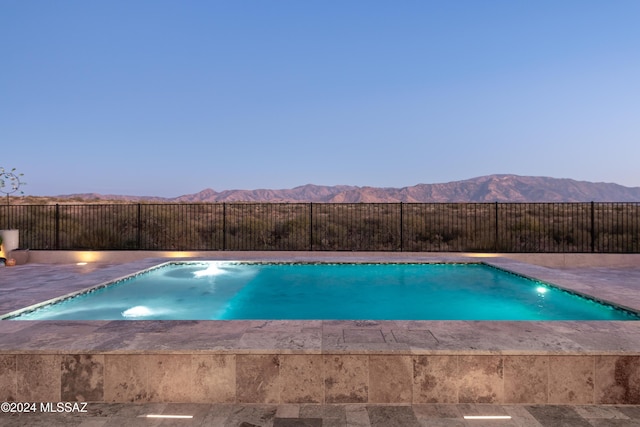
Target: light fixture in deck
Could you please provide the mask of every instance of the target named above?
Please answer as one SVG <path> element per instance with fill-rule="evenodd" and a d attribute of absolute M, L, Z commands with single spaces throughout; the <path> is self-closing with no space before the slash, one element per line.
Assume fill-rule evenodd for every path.
<path fill-rule="evenodd" d="M 191 415 L 176 415 L 154 414 L 147 414 L 145 415 L 141 415 L 138 417 L 142 418 L 146 418 L 165 419 L 191 419 L 194 417 Z"/>
<path fill-rule="evenodd" d="M 462 417 L 467 420 L 507 420 L 512 418 L 511 416 L 505 415 L 466 415 Z"/>

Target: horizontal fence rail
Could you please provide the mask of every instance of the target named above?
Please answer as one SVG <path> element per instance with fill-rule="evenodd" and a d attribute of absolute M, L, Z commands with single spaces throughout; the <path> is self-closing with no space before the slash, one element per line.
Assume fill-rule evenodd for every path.
<path fill-rule="evenodd" d="M 38 250 L 222 250 L 347 251 L 584 253 L 640 253 L 640 203 L 591 203 L 278 203 L 142 204 L 18 205 L 0 207 L 0 228 L 20 229 L 20 247 Z"/>

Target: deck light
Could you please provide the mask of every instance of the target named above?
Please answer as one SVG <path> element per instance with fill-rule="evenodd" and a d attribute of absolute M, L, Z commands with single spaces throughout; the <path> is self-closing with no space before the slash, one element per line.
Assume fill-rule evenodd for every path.
<path fill-rule="evenodd" d="M 168 419 L 191 419 L 194 417 L 191 415 L 175 415 L 155 414 L 145 414 L 147 415 L 142 415 L 138 417 L 147 418 L 161 418 Z"/>
<path fill-rule="evenodd" d="M 195 257 L 199 255 L 198 252 L 173 251 L 169 251 L 171 252 L 166 252 L 162 255 L 169 258 L 191 258 Z"/>
<path fill-rule="evenodd" d="M 462 418 L 469 420 L 500 420 L 504 419 L 504 420 L 513 418 L 511 416 L 497 415 L 480 415 L 476 416 L 470 415 L 466 415 Z"/>

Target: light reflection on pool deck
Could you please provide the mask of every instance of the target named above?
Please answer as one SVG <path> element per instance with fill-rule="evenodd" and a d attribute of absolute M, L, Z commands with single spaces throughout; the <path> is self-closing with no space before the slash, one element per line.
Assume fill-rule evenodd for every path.
<path fill-rule="evenodd" d="M 544 322 L 410 321 L 275 321 L 0 321 L 0 366 L 3 384 L 14 384 L 0 389 L 4 400 L 27 401 L 163 402 L 196 401 L 250 403 L 422 403 L 640 404 L 636 381 L 640 376 L 640 321 Z M 148 259 L 125 264 L 52 265 L 32 264 L 2 269 L 0 276 L 0 314 L 26 306 L 124 276 L 158 264 L 167 259 Z M 636 310 L 640 309 L 640 267 L 561 269 L 546 268 L 502 258 L 488 258 L 482 260 L 499 267 Z M 459 262 L 478 261 L 463 257 L 439 257 L 432 254 L 354 254 L 238 253 L 213 254 L 209 259 L 291 261 L 407 262 Z"/>

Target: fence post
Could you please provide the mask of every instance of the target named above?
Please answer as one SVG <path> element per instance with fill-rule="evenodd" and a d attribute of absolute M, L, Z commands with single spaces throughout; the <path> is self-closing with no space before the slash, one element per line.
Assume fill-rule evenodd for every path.
<path fill-rule="evenodd" d="M 137 205 L 137 246 L 140 251 L 141 247 L 141 230 L 142 226 L 141 215 L 141 205 L 139 202 Z"/>
<path fill-rule="evenodd" d="M 59 204 L 56 204 L 55 207 L 55 239 L 54 237 L 55 242 L 54 246 L 56 250 L 60 249 L 59 235 L 60 227 L 59 221 L 60 217 L 59 212 Z"/>
<path fill-rule="evenodd" d="M 309 204 L 309 250 L 313 252 L 313 204 L 311 201 Z"/>
<path fill-rule="evenodd" d="M 3 214 L 2 216 L 6 219 L 4 220 L 7 221 L 6 229 L 10 228 L 9 227 L 8 222 L 8 208 L 9 207 L 5 208 L 5 205 L 1 205 L 0 208 L 0 212 L 4 213 Z"/>
<path fill-rule="evenodd" d="M 403 231 L 404 227 L 403 220 L 403 202 L 400 202 L 400 251 L 403 252 Z"/>
<path fill-rule="evenodd" d="M 494 248 L 494 252 L 497 253 L 498 251 L 498 237 L 499 239 L 498 227 L 499 223 L 498 222 L 498 211 L 499 211 L 498 207 L 498 203 L 496 200 L 495 205 L 495 227 Z"/>
<path fill-rule="evenodd" d="M 226 249 L 226 204 L 227 203 L 223 202 L 223 251 L 227 250 Z"/>
<path fill-rule="evenodd" d="M 594 205 L 594 201 L 591 201 L 591 253 L 595 252 L 595 218 Z"/>

